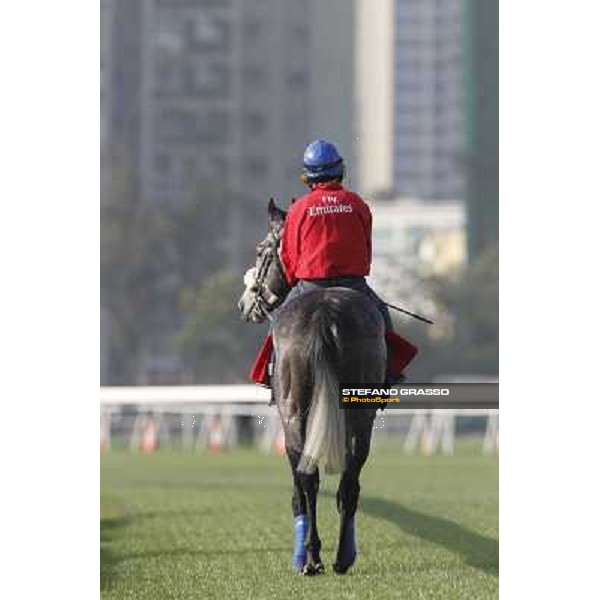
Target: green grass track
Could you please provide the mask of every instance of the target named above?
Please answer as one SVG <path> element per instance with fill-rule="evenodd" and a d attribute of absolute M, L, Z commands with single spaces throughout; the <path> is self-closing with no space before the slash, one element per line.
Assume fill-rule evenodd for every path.
<path fill-rule="evenodd" d="M 347 576 L 336 576 L 331 569 L 338 528 L 335 495 L 338 478 L 323 477 L 319 497 L 319 526 L 327 572 L 316 578 L 301 577 L 291 570 L 292 526 L 291 503 L 291 480 L 286 458 L 240 449 L 219 455 L 161 451 L 149 456 L 120 451 L 108 452 L 101 457 L 101 592 L 104 599 L 232 599 L 375 598 L 459 598 L 470 599 L 498 597 L 498 459 L 481 455 L 480 445 L 461 444 L 455 457 L 404 456 L 399 442 L 375 446 L 363 472 L 361 498 L 357 520 L 359 555 L 357 563 Z"/>

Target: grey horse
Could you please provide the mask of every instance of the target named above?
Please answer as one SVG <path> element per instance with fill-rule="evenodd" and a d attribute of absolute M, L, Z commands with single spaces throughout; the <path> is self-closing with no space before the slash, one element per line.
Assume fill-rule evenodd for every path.
<path fill-rule="evenodd" d="M 258 245 L 256 266 L 247 273 L 245 279 L 246 289 L 237 305 L 246 321 L 261 322 L 270 317 L 274 344 L 275 363 L 272 378 L 273 395 L 284 429 L 286 451 L 292 471 L 294 489 L 292 502 L 296 537 L 293 559 L 293 567 L 305 575 L 317 575 L 325 570 L 320 556 L 321 544 L 317 524 L 317 498 L 321 469 L 328 473 L 341 475 L 337 496 L 337 506 L 340 516 L 339 542 L 333 568 L 336 573 L 345 574 L 357 558 L 355 518 L 360 488 L 359 477 L 369 453 L 376 408 L 345 410 L 339 407 L 339 382 L 381 385 L 385 380 L 386 348 L 382 314 L 364 293 L 341 287 L 323 288 L 309 291 L 287 302 L 280 308 L 289 290 L 278 254 L 279 241 L 286 215 L 271 199 L 268 206 L 269 230 L 266 238 Z"/>

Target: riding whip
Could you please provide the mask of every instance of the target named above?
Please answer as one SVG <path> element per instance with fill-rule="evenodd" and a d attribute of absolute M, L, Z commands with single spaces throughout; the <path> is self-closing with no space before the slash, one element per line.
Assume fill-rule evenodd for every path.
<path fill-rule="evenodd" d="M 435 323 L 431 320 L 427 318 L 414 313 L 407 310 L 393 305 L 386 302 L 383 303 L 390 308 L 394 309 L 398 311 L 406 314 L 412 316 L 412 317 L 429 324 L 433 324 Z"/>

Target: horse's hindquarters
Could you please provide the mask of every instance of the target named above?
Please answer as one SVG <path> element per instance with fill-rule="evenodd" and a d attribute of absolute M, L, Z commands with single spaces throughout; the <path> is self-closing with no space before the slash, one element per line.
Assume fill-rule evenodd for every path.
<path fill-rule="evenodd" d="M 286 432 L 286 444 L 304 453 L 301 470 L 312 473 L 320 464 L 330 471 L 339 472 L 344 465 L 347 436 L 347 423 L 352 429 L 371 426 L 377 409 L 343 410 L 339 407 L 339 383 L 349 382 L 380 385 L 384 382 L 386 365 L 386 351 L 383 322 L 379 311 L 364 294 L 344 288 L 327 288 L 308 292 L 290 302 L 280 314 L 274 329 L 275 353 L 276 357 L 273 381 L 275 396 Z"/>

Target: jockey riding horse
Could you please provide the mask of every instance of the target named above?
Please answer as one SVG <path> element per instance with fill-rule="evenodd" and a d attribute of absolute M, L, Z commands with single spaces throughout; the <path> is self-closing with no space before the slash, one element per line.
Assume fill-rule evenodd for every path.
<path fill-rule="evenodd" d="M 321 544 L 317 529 L 316 502 L 319 485 L 319 466 L 329 473 L 341 473 L 336 499 L 340 517 L 340 531 L 334 571 L 343 575 L 354 563 L 357 557 L 355 518 L 360 487 L 359 475 L 368 456 L 376 407 L 346 411 L 339 407 L 338 392 L 340 382 L 371 383 L 378 385 L 400 379 L 403 370 L 417 352 L 417 348 L 391 330 L 391 320 L 385 305 L 365 282 L 371 263 L 371 212 L 362 199 L 342 186 L 345 164 L 333 145 L 322 139 L 308 145 L 304 157 L 303 179 L 311 191 L 293 204 L 286 214 L 271 200 L 269 204 L 270 225 L 268 235 L 259 246 L 256 266 L 245 275 L 246 291 L 238 303 L 244 319 L 259 322 L 270 317 L 273 330 L 264 343 L 251 375 L 254 382 L 271 386 L 284 429 L 286 453 L 292 470 L 294 490 L 292 503 L 295 535 L 293 567 L 307 576 L 324 572 L 320 556 Z M 275 350 L 274 367 L 270 377 L 267 367 Z"/>
<path fill-rule="evenodd" d="M 333 143 L 319 139 L 308 145 L 304 154 L 304 166 L 301 179 L 309 188 L 309 193 L 295 201 L 289 209 L 280 238 L 279 255 L 285 278 L 291 289 L 271 313 L 272 319 L 291 301 L 308 291 L 321 288 L 340 287 L 354 289 L 366 295 L 381 313 L 386 329 L 385 335 L 388 348 L 388 362 L 386 366 L 386 384 L 404 380 L 403 370 L 417 352 L 413 346 L 393 331 L 392 323 L 387 306 L 366 282 L 365 278 L 370 272 L 372 252 L 372 217 L 370 209 L 360 196 L 341 185 L 345 174 L 345 163 Z M 250 374 L 250 379 L 255 383 L 269 387 L 272 368 L 272 340 L 270 336 L 265 340 Z"/>

